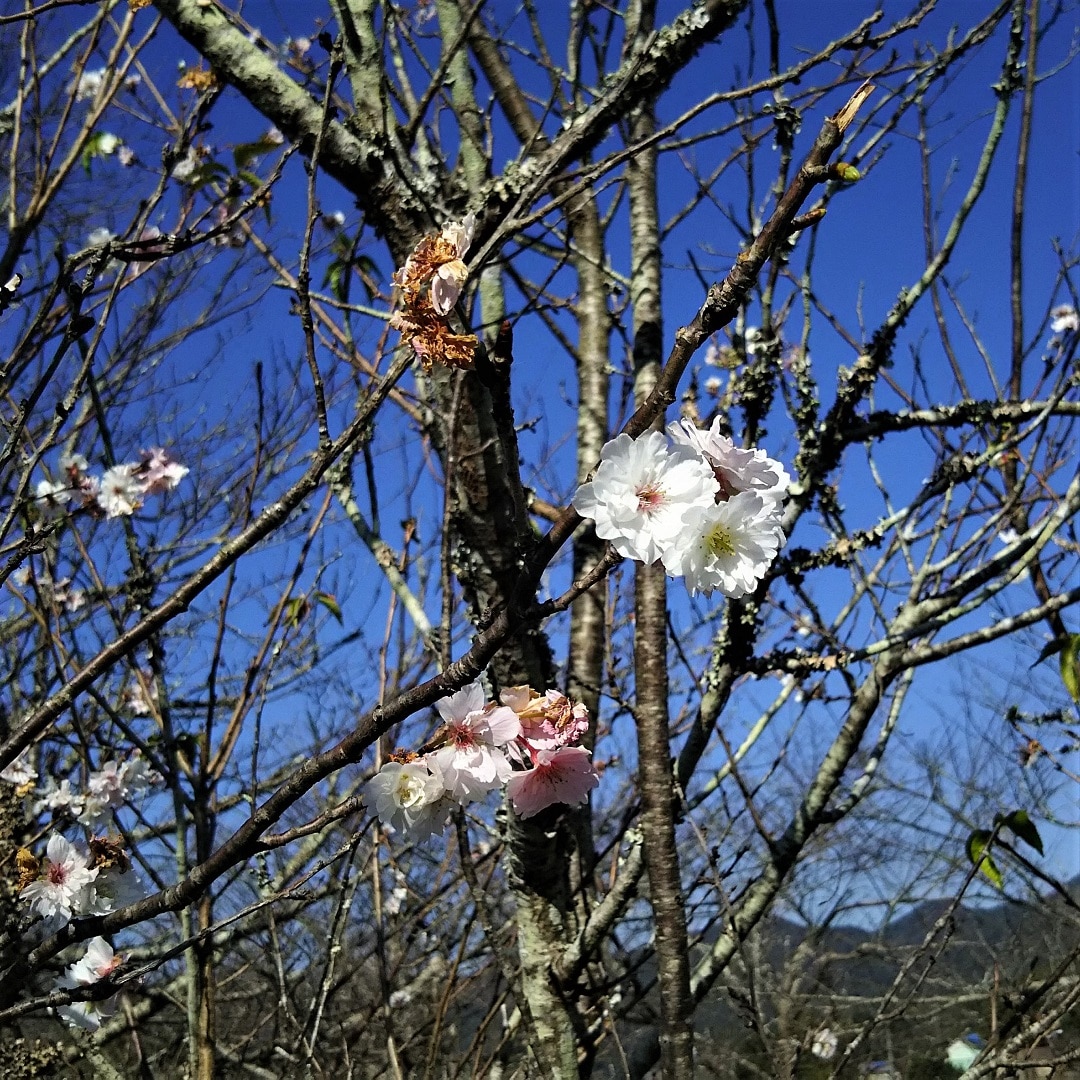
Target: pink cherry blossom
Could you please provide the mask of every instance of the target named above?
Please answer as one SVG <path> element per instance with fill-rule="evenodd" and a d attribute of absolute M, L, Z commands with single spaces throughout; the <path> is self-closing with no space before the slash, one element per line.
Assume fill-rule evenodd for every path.
<path fill-rule="evenodd" d="M 522 731 L 521 738 L 533 749 L 549 749 L 578 742 L 588 729 L 588 712 L 584 704 L 571 702 L 566 695 L 555 689 L 548 690 L 544 695 L 540 695 L 527 686 L 506 688 L 499 696 L 503 704 L 513 709 L 521 721 Z"/>
<path fill-rule="evenodd" d="M 455 305 L 467 279 L 468 271 L 463 261 L 455 259 L 438 267 L 432 279 L 431 288 L 431 296 L 432 306 L 439 315 L 445 317 Z"/>
<path fill-rule="evenodd" d="M 136 469 L 137 476 L 145 494 L 157 494 L 173 490 L 188 473 L 190 469 L 171 458 L 164 448 L 153 448 L 143 452 L 143 462 Z"/>
<path fill-rule="evenodd" d="M 585 803 L 589 791 L 598 785 L 599 777 L 592 765 L 589 751 L 582 747 L 564 746 L 553 750 L 538 750 L 534 756 L 534 768 L 514 773 L 507 783 L 507 793 L 516 814 L 522 818 L 527 818 L 556 803 L 578 805 Z"/>
<path fill-rule="evenodd" d="M 113 812 L 119 809 L 135 794 L 143 792 L 152 784 L 160 782 L 161 778 L 137 752 L 124 762 L 108 761 L 98 770 L 91 773 L 87 780 L 84 809 L 77 819 L 83 824 L 93 826 Z"/>
<path fill-rule="evenodd" d="M 437 739 L 438 746 L 431 755 L 439 768 L 446 791 L 461 804 L 476 800 L 506 781 L 511 775 L 512 767 L 502 747 L 519 737 L 522 729 L 520 720 L 512 709 L 492 703 L 485 705 L 483 689 L 477 682 L 435 703 L 445 723 Z"/>

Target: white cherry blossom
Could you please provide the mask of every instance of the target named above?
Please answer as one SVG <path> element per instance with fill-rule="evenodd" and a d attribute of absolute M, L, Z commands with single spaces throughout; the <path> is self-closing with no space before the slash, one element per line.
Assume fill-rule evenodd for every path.
<path fill-rule="evenodd" d="M 770 566 L 785 538 L 780 525 L 778 504 L 754 492 L 739 492 L 726 501 L 707 507 L 695 507 L 687 516 L 683 530 L 664 551 L 663 563 L 670 576 L 684 576 L 692 595 L 699 591 L 709 594 L 717 590 L 735 599 L 752 593 Z"/>
<path fill-rule="evenodd" d="M 142 505 L 142 489 L 135 472 L 136 466 L 128 464 L 114 466 L 106 471 L 101 478 L 97 500 L 106 517 L 111 518 L 131 515 Z"/>
<path fill-rule="evenodd" d="M 99 870 L 91 867 L 88 853 L 75 846 L 58 833 L 52 833 L 47 846 L 46 857 L 42 864 L 40 877 L 22 889 L 19 895 L 21 899 L 29 902 L 31 913 L 36 913 L 47 919 L 59 918 L 65 921 L 70 920 L 73 914 L 84 914 L 92 898 L 93 884 Z"/>
<path fill-rule="evenodd" d="M 579 514 L 594 521 L 597 535 L 611 542 L 620 555 L 649 564 L 655 562 L 684 529 L 685 516 L 692 509 L 715 505 L 717 483 L 709 466 L 700 455 L 688 447 L 671 447 L 662 432 L 650 431 L 636 440 L 624 433 L 605 445 L 601 453 L 601 461 L 592 480 L 578 489 L 572 503 Z"/>
<path fill-rule="evenodd" d="M 727 498 L 740 491 L 753 491 L 760 495 L 778 500 L 783 498 L 790 484 L 790 477 L 783 465 L 759 449 L 746 450 L 736 447 L 731 439 L 720 432 L 720 418 L 716 417 L 709 429 L 699 429 L 688 418 L 669 424 L 668 430 L 675 443 L 691 447 L 701 454 L 712 467 L 720 487 L 720 497 Z"/>
<path fill-rule="evenodd" d="M 86 951 L 82 958 L 66 970 L 65 974 L 57 980 L 56 987 L 60 989 L 74 989 L 92 985 L 109 976 L 123 963 L 123 957 L 114 953 L 112 946 L 100 936 L 88 941 Z M 73 1001 L 68 1005 L 58 1007 L 57 1012 L 72 1025 L 93 1031 L 100 1026 L 101 1019 L 111 1016 L 115 1008 L 113 998 L 102 1000 Z"/>
<path fill-rule="evenodd" d="M 433 823 L 439 809 L 449 809 L 448 805 L 439 806 L 444 792 L 443 778 L 436 767 L 432 769 L 430 760 L 418 760 L 409 762 L 388 761 L 365 786 L 363 798 L 366 805 L 373 810 L 384 824 L 390 828 L 414 833 Z M 438 828 L 444 823 L 446 815 L 442 813 Z"/>

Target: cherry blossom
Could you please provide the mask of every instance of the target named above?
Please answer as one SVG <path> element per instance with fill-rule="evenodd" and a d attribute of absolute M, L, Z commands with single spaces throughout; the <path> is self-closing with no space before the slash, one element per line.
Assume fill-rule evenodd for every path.
<path fill-rule="evenodd" d="M 577 742 L 588 729 L 588 711 L 582 703 L 574 703 L 559 691 L 552 689 L 541 695 L 527 686 L 505 688 L 500 695 L 500 700 L 518 715 L 522 726 L 521 738 L 535 749 L 549 749 Z"/>
<path fill-rule="evenodd" d="M 106 227 L 101 226 L 96 228 L 89 233 L 87 237 L 87 242 L 89 246 L 101 246 L 114 239 L 115 234 Z"/>
<path fill-rule="evenodd" d="M 48 787 L 42 792 L 41 796 L 34 804 L 32 812 L 36 816 L 48 811 L 53 814 L 77 817 L 82 811 L 83 804 L 82 797 L 72 789 L 70 779 L 64 778 L 58 786 L 54 780 L 50 780 Z"/>
<path fill-rule="evenodd" d="M 636 440 L 624 433 L 606 444 L 601 453 L 601 461 L 592 480 L 579 487 L 573 501 L 574 508 L 584 517 L 593 519 L 598 536 L 611 542 L 620 555 L 649 564 L 654 563 L 684 528 L 684 519 L 690 508 L 714 506 L 717 486 L 712 470 L 698 454 L 688 447 L 671 448 L 661 432 L 651 431 Z"/>
<path fill-rule="evenodd" d="M 492 703 L 479 709 L 469 708 L 474 702 L 477 683 L 437 704 L 446 723 L 441 736 L 442 745 L 431 755 L 441 771 L 445 790 L 462 805 L 481 797 L 487 792 L 503 784 L 511 775 L 512 765 L 501 747 L 521 735 L 521 722 L 512 709 Z"/>
<path fill-rule="evenodd" d="M 107 518 L 131 515 L 142 505 L 142 489 L 135 473 L 137 466 L 130 464 L 124 464 L 111 467 L 103 474 L 97 499 Z"/>
<path fill-rule="evenodd" d="M 115 867 L 99 868 L 98 875 L 94 882 L 92 893 L 86 903 L 85 914 L 103 915 L 112 912 L 144 898 L 145 890 L 134 871 L 128 866 L 124 868 Z"/>
<path fill-rule="evenodd" d="M 136 754 L 124 762 L 108 761 L 98 770 L 91 773 L 87 781 L 84 808 L 78 819 L 83 824 L 93 826 L 129 801 L 133 795 L 144 792 L 150 785 L 161 781 L 160 775 L 150 768 L 141 755 Z"/>
<path fill-rule="evenodd" d="M 664 567 L 671 576 L 683 576 L 692 594 L 701 591 L 709 595 L 716 590 L 735 599 L 752 593 L 765 574 L 785 539 L 780 525 L 778 504 L 754 492 L 738 492 L 727 501 L 708 507 L 695 507 L 688 513 L 683 532 L 673 539 L 663 554 Z"/>
<path fill-rule="evenodd" d="M 111 945 L 100 936 L 88 941 L 86 951 L 81 959 L 69 967 L 56 983 L 57 989 L 74 989 L 92 985 L 112 975 L 123 963 L 123 957 L 115 953 Z M 98 1028 L 102 1019 L 111 1015 L 115 1007 L 114 998 L 102 1000 L 85 1000 L 58 1007 L 57 1012 L 72 1025 L 92 1031 Z"/>
<path fill-rule="evenodd" d="M 121 705 L 134 716 L 148 716 L 153 715 L 158 702 L 157 687 L 151 676 L 145 674 L 142 681 L 136 679 L 125 688 L 121 698 Z M 147 694 L 144 684 L 149 688 L 149 694 Z"/>
<path fill-rule="evenodd" d="M 826 1027 L 819 1030 L 814 1036 L 810 1052 L 816 1057 L 823 1060 L 831 1060 L 836 1054 L 838 1047 L 838 1038 L 832 1030 Z"/>
<path fill-rule="evenodd" d="M 45 859 L 41 867 L 41 876 L 24 887 L 19 894 L 20 898 L 29 902 L 31 911 L 47 919 L 59 918 L 65 921 L 70 920 L 73 914 L 83 914 L 92 897 L 92 887 L 98 872 L 96 868 L 91 867 L 88 853 L 68 841 L 58 833 L 53 833 L 48 842 Z"/>
<path fill-rule="evenodd" d="M 166 450 L 161 448 L 153 448 L 143 452 L 143 462 L 133 470 L 144 494 L 158 494 L 173 490 L 188 473 L 188 468 L 172 459 Z"/>
<path fill-rule="evenodd" d="M 37 503 L 46 514 L 53 515 L 60 513 L 72 497 L 72 491 L 67 484 L 43 479 L 37 483 L 35 491 Z"/>
<path fill-rule="evenodd" d="M 1080 315 L 1074 307 L 1067 305 L 1055 307 L 1051 313 L 1051 332 L 1056 335 L 1075 332 L 1080 329 Z"/>
<path fill-rule="evenodd" d="M 35 784 L 37 780 L 37 770 L 31 763 L 29 759 L 29 750 L 24 750 L 6 767 L 0 773 L 0 779 L 20 787 L 27 784 Z"/>
<path fill-rule="evenodd" d="M 86 457 L 80 454 L 63 454 L 59 459 L 58 465 L 60 470 L 68 476 L 73 485 L 77 486 L 79 481 L 89 468 L 89 463 Z"/>
<path fill-rule="evenodd" d="M 513 806 L 521 816 L 530 816 L 555 803 L 578 804 L 599 781 L 586 749 L 568 744 L 578 741 L 588 728 L 588 713 L 583 705 L 574 703 L 556 689 L 542 695 L 527 686 L 509 687 L 501 693 L 502 704 L 487 700 L 482 686 L 476 681 L 435 703 L 444 723 L 420 756 L 399 750 L 366 785 L 363 798 L 385 825 L 406 830 L 411 837 L 428 836 L 444 827 L 454 802 L 464 805 L 505 784 Z"/>
<path fill-rule="evenodd" d="M 436 362 L 455 367 L 470 368 L 478 341 L 473 334 L 454 334 L 444 319 L 457 302 L 468 275 L 463 258 L 471 243 L 475 227 L 475 215 L 469 214 L 462 222 L 449 222 L 438 235 L 431 234 L 422 238 L 401 268 L 395 271 L 391 279 L 401 290 L 403 308 L 392 316 L 390 325 L 399 330 L 426 366 Z"/>
<path fill-rule="evenodd" d="M 468 271 L 464 263 L 458 258 L 439 267 L 432 280 L 431 289 L 432 305 L 438 314 L 445 317 L 455 305 L 467 278 Z"/>
<path fill-rule="evenodd" d="M 86 603 L 84 590 L 71 587 L 71 578 L 65 577 L 55 582 L 53 586 L 53 598 L 56 603 L 60 604 L 69 612 L 74 613 L 81 609 Z"/>
<path fill-rule="evenodd" d="M 564 746 L 551 750 L 537 750 L 534 756 L 534 767 L 525 771 L 515 772 L 507 784 L 507 794 L 516 814 L 522 818 L 531 817 L 553 804 L 579 805 L 585 802 L 589 792 L 599 784 L 599 778 L 591 763 L 589 750 L 579 746 Z"/>
<path fill-rule="evenodd" d="M 432 761 L 428 759 L 408 762 L 389 760 L 365 786 L 363 797 L 365 804 L 373 809 L 385 826 L 413 833 L 436 827 L 441 828 L 446 819 L 445 811 L 449 809 L 448 804 L 441 802 L 444 791 L 443 779 L 436 766 L 432 769 Z"/>
<path fill-rule="evenodd" d="M 697 428 L 692 421 L 685 419 L 670 424 L 668 430 L 673 440 L 678 444 L 691 447 L 704 457 L 713 469 L 720 488 L 716 501 L 721 501 L 740 491 L 753 491 L 762 496 L 779 500 L 783 498 L 790 484 L 790 476 L 781 463 L 767 456 L 765 451 L 758 449 L 746 450 L 736 447 L 731 439 L 720 432 L 720 417 L 716 417 L 708 430 Z"/>
<path fill-rule="evenodd" d="M 91 70 L 84 70 L 79 76 L 75 86 L 75 101 L 80 102 L 94 98 L 98 95 L 104 82 L 106 74 L 106 68 L 100 68 Z"/>

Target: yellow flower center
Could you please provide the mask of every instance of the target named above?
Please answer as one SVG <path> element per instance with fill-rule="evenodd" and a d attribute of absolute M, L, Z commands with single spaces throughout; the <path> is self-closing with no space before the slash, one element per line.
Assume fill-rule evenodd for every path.
<path fill-rule="evenodd" d="M 718 523 L 711 528 L 705 537 L 705 546 L 712 555 L 718 557 L 723 555 L 732 556 L 736 553 L 732 533 L 728 526 Z"/>

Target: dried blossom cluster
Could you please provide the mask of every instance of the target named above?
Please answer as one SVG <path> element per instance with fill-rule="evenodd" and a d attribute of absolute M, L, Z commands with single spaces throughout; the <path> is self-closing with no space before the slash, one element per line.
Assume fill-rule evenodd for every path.
<path fill-rule="evenodd" d="M 444 722 L 435 738 L 418 753 L 398 751 L 365 786 L 364 800 L 388 827 L 405 830 L 412 836 L 426 837 L 444 828 L 452 807 L 480 800 L 489 792 L 504 787 L 517 816 L 527 818 L 554 804 L 581 805 L 600 780 L 586 748 L 576 745 L 588 729 L 587 710 L 553 689 L 542 695 L 526 686 L 509 688 L 501 694 L 501 703 L 486 700 L 482 685 L 474 683 L 435 704 Z"/>
<path fill-rule="evenodd" d="M 146 496 L 160 494 L 174 489 L 189 471 L 187 467 L 178 463 L 161 447 L 142 452 L 142 462 L 119 464 L 108 469 L 100 476 L 90 475 L 88 460 L 80 454 L 66 455 L 60 458 L 59 469 L 63 479 L 56 481 L 45 479 L 38 482 L 36 489 L 36 500 L 39 506 L 48 512 L 57 513 L 73 500 L 96 516 L 111 518 L 133 515 L 141 506 Z"/>
<path fill-rule="evenodd" d="M 593 479 L 579 487 L 572 504 L 581 515 L 594 521 L 598 537 L 609 540 L 622 556 L 648 564 L 661 560 L 669 576 L 684 578 L 691 593 L 718 591 L 733 599 L 753 593 L 785 541 L 782 525 L 783 500 L 791 479 L 782 465 L 758 449 L 742 450 L 719 431 L 719 419 L 706 431 L 685 420 L 669 425 L 670 438 L 654 430 L 634 440 L 624 433 L 605 445 Z"/>
<path fill-rule="evenodd" d="M 470 247 L 475 226 L 475 215 L 469 214 L 461 223 L 451 222 L 439 234 L 425 236 L 416 246 L 403 267 L 394 272 L 393 281 L 401 290 L 403 307 L 390 318 L 391 326 L 400 331 L 427 368 L 436 363 L 458 368 L 471 368 L 478 340 L 475 335 L 454 333 L 448 324 L 447 317 L 457 302 L 469 274 L 463 258 Z"/>

